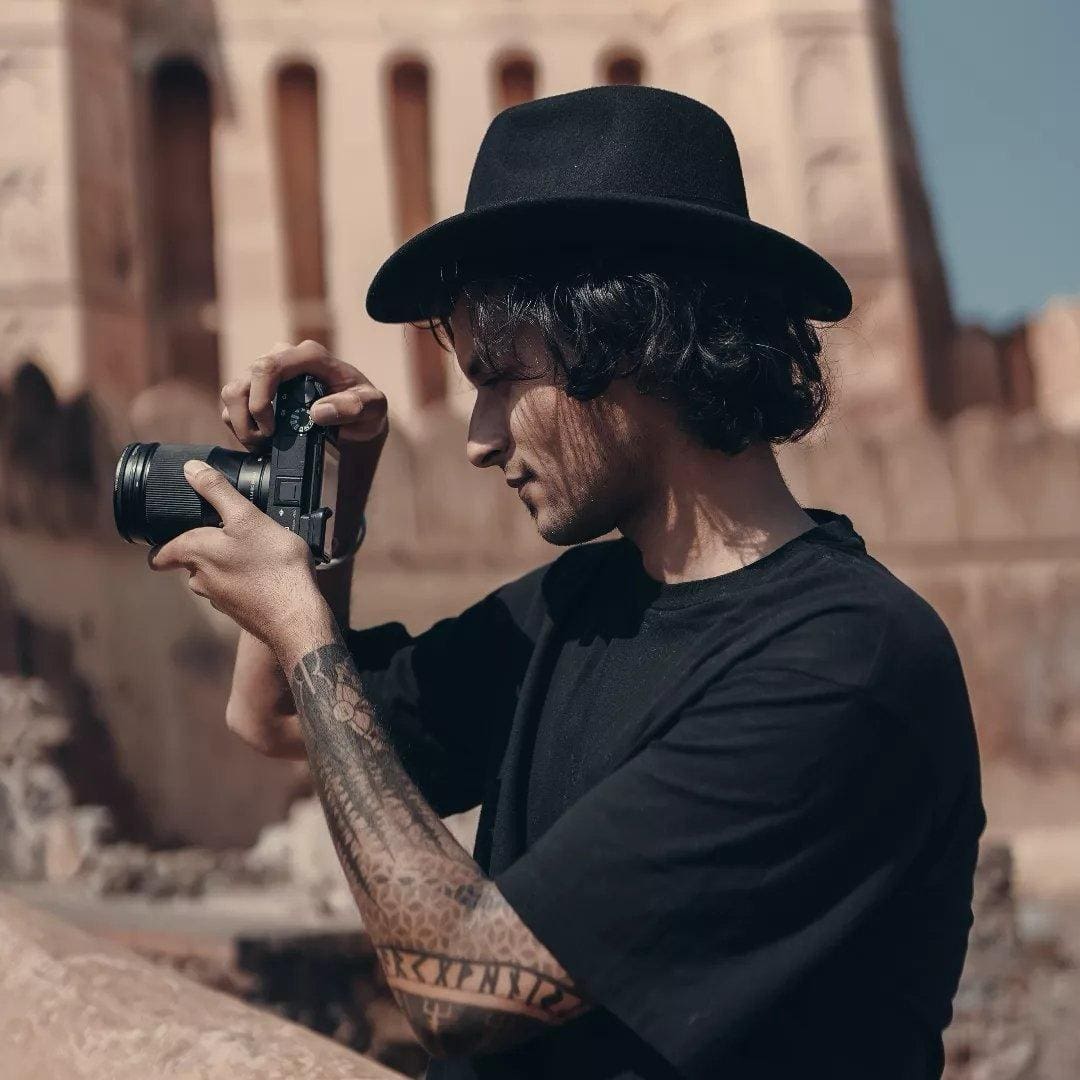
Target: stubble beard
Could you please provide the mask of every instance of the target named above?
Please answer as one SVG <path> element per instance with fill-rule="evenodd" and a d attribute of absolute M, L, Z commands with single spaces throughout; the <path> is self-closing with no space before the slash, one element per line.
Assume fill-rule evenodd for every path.
<path fill-rule="evenodd" d="M 557 500 L 549 498 L 541 508 L 525 497 L 528 509 L 542 539 L 556 546 L 570 546 L 601 538 L 616 529 L 621 516 L 619 512 L 621 486 L 615 476 L 597 477 L 577 490 L 572 497 L 564 496 Z"/>

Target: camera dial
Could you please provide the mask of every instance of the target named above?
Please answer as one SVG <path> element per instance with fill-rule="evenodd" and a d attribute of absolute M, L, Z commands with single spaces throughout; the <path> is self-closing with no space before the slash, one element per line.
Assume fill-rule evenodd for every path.
<path fill-rule="evenodd" d="M 307 408 L 303 407 L 299 407 L 291 411 L 288 418 L 291 428 L 298 433 L 304 434 L 311 430 L 314 425 L 314 422 Z"/>

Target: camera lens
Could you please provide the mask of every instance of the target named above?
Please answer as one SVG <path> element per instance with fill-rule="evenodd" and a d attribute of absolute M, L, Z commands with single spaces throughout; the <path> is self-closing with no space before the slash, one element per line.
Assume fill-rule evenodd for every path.
<path fill-rule="evenodd" d="M 269 502 L 269 457 L 208 445 L 185 445 L 150 443 L 132 443 L 125 447 L 118 462 L 114 479 L 114 517 L 119 534 L 129 542 L 143 541 L 151 545 L 162 544 L 193 528 L 221 525 L 215 510 L 192 489 L 183 473 L 183 463 L 191 458 L 204 461 L 223 473 L 238 491 L 265 512 Z"/>

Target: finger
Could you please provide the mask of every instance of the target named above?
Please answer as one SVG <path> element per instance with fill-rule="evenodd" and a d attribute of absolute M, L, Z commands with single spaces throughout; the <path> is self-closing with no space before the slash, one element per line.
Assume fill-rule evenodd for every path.
<path fill-rule="evenodd" d="M 325 426 L 350 426 L 350 434 L 355 435 L 367 432 L 372 436 L 381 430 L 387 415 L 387 403 L 385 395 L 368 382 L 321 398 L 312 405 L 311 414 L 315 421 Z"/>
<path fill-rule="evenodd" d="M 227 409 L 223 409 L 221 415 L 222 420 L 233 436 L 233 437 L 239 445 L 244 445 L 237 435 L 230 419 L 229 414 Z"/>
<path fill-rule="evenodd" d="M 229 425 L 240 442 L 250 448 L 263 438 L 249 409 L 250 375 L 246 375 L 223 386 L 220 396 L 226 411 L 227 417 L 223 417 Z"/>
<path fill-rule="evenodd" d="M 192 556 L 187 547 L 187 534 L 183 534 L 163 545 L 158 545 L 150 549 L 147 559 L 148 564 L 151 569 L 157 571 L 168 571 L 183 568 L 190 569 L 193 564 Z"/>
<path fill-rule="evenodd" d="M 205 581 L 202 575 L 198 572 L 194 572 L 189 575 L 188 584 L 190 591 L 199 596 L 204 598 L 208 598 Z"/>
<path fill-rule="evenodd" d="M 218 565 L 227 560 L 228 542 L 221 529 L 214 527 L 202 527 L 187 531 L 165 544 L 152 547 L 148 553 L 147 560 L 151 569 L 164 571 L 185 568 L 191 573 L 201 566 Z"/>
<path fill-rule="evenodd" d="M 294 347 L 287 343 L 277 342 L 268 353 L 257 359 L 251 368 L 248 378 L 248 394 L 247 407 L 260 436 L 267 437 L 273 433 L 274 427 L 273 398 L 279 384 L 283 377 L 280 372 L 282 362 L 292 351 Z"/>
<path fill-rule="evenodd" d="M 252 369 L 249 409 L 264 433 L 271 433 L 273 425 L 272 396 L 280 382 L 303 373 L 312 374 L 321 381 L 331 394 L 356 386 L 371 384 L 359 370 L 333 356 L 319 343 L 309 339 L 298 345 L 275 351 L 259 359 Z"/>
<path fill-rule="evenodd" d="M 248 520 L 254 508 L 229 482 L 224 475 L 204 462 L 194 459 L 185 462 L 183 468 L 185 477 L 192 488 L 216 510 L 222 521 L 224 527 L 234 526 Z"/>
<path fill-rule="evenodd" d="M 245 441 L 240 439 L 236 433 L 228 414 L 228 410 L 223 409 L 222 414 L 222 420 L 233 436 L 237 444 L 252 452 L 259 453 L 265 452 L 266 446 L 266 441 L 260 437 L 258 439 Z"/>

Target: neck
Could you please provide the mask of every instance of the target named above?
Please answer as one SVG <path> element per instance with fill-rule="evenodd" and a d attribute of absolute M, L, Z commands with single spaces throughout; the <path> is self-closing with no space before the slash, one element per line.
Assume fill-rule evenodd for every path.
<path fill-rule="evenodd" d="M 801 508 L 782 477 L 770 445 L 756 444 L 734 458 L 680 441 L 656 464 L 645 499 L 619 525 L 619 530 L 639 548 L 645 570 L 664 584 L 692 581 L 724 574 L 756 561 L 813 526 L 815 522 Z"/>

